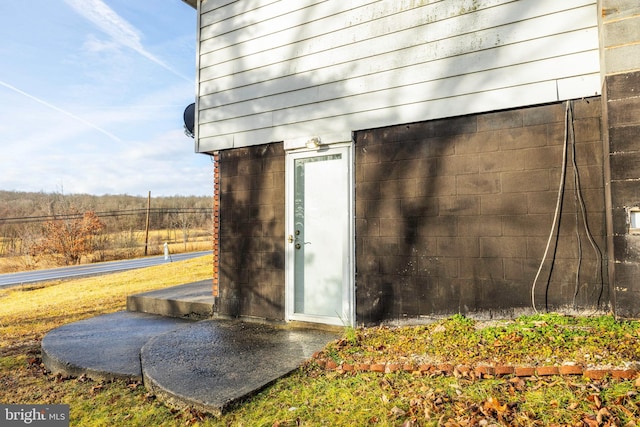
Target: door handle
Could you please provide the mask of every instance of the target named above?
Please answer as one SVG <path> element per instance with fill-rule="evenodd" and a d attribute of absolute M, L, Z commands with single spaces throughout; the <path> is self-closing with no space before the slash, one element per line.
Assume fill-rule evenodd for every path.
<path fill-rule="evenodd" d="M 288 239 L 288 243 L 292 243 L 294 242 L 294 238 L 293 235 L 289 235 L 287 241 Z"/>
<path fill-rule="evenodd" d="M 295 247 L 296 249 L 300 249 L 301 248 L 301 244 L 300 243 L 296 243 Z"/>

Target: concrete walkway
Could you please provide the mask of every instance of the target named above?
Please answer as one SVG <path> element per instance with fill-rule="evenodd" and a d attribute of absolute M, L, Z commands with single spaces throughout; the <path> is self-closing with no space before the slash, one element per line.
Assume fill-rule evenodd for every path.
<path fill-rule="evenodd" d="M 142 381 L 142 371 L 140 363 L 140 349 L 153 337 L 193 324 L 192 321 L 141 313 L 119 312 L 100 316 L 68 324 L 53 330 L 44 337 L 41 344 L 43 361 L 48 370 L 70 376 L 84 375 L 95 380 L 127 379 Z"/>
<path fill-rule="evenodd" d="M 127 297 L 127 311 L 158 314 L 164 316 L 186 318 L 197 320 L 209 319 L 214 316 L 214 298 L 212 295 L 212 284 L 211 280 L 200 281 L 144 293 L 131 295 Z"/>
<path fill-rule="evenodd" d="M 188 302 L 203 303 L 199 289 L 209 285 L 209 280 L 140 296 L 134 306 L 146 310 L 150 307 L 160 307 L 161 315 L 145 312 L 121 312 L 100 316 L 66 325 L 49 332 L 42 341 L 43 362 L 50 372 L 73 376 L 85 375 L 98 381 L 119 378 L 144 381 L 145 386 L 162 400 L 173 406 L 183 407 L 187 406 L 218 415 L 232 403 L 243 399 L 297 368 L 329 342 L 339 337 L 340 333 L 335 331 L 301 329 L 217 319 L 194 321 L 193 306 Z M 166 311 L 167 307 L 174 307 L 176 311 Z M 181 293 L 185 295 L 185 301 L 180 301 Z"/>
<path fill-rule="evenodd" d="M 277 379 L 296 369 L 329 342 L 337 337 L 336 333 L 314 330 L 280 329 L 261 324 L 232 321 L 208 320 L 152 338 L 143 348 L 141 355 L 144 385 L 162 400 L 176 406 L 189 406 L 205 411 L 219 414 L 230 404 L 258 391 Z"/>

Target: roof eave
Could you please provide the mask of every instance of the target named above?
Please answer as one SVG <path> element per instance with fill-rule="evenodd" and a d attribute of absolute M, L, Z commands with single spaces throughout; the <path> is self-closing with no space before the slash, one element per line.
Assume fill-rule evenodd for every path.
<path fill-rule="evenodd" d="M 181 0 L 186 3 L 195 9 L 197 9 L 197 0 Z"/>

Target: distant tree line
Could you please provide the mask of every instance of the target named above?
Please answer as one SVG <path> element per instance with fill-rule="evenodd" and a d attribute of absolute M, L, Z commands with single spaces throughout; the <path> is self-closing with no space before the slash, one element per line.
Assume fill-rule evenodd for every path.
<path fill-rule="evenodd" d="M 33 257 L 48 255 L 57 259 L 59 264 L 78 264 L 85 255 L 91 254 L 93 262 L 118 258 L 114 254 L 128 249 L 131 253 L 124 256 L 132 256 L 140 246 L 140 231 L 163 230 L 166 240 L 180 240 L 185 243 L 197 232 L 210 231 L 212 222 L 212 198 L 205 196 L 186 196 L 152 197 L 149 206 L 147 197 L 124 195 L 107 195 L 99 196 L 83 194 L 44 193 L 0 191 L 0 257 L 18 256 Z M 157 232 L 149 243 L 160 245 Z"/>

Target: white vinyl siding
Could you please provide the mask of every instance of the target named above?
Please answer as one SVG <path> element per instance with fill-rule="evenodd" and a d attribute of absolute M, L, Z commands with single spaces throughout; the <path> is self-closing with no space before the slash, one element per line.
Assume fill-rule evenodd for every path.
<path fill-rule="evenodd" d="M 451 0 L 429 1 L 407 0 L 205 0 L 200 5 L 199 81 L 198 120 L 199 152 L 326 134 L 530 105 L 597 94 L 600 88 L 597 13 L 595 0 Z"/>

